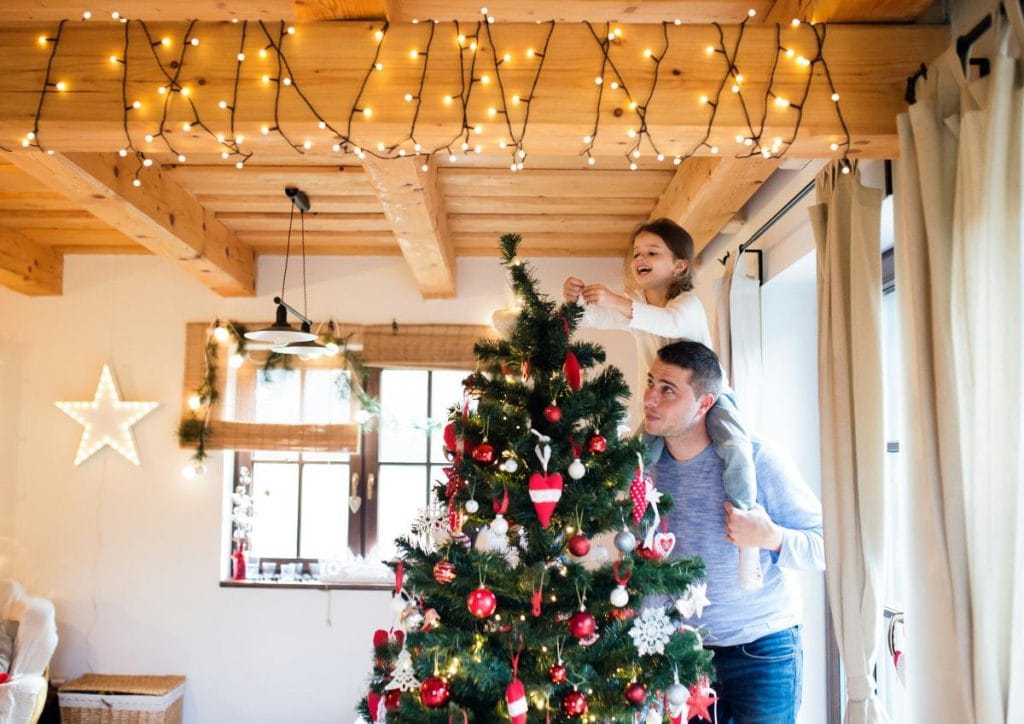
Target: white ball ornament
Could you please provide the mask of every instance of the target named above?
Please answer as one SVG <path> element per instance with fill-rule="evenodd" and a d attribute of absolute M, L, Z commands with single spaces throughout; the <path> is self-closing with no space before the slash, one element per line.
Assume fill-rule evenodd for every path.
<path fill-rule="evenodd" d="M 507 533 L 509 526 L 508 521 L 501 514 L 497 514 L 495 518 L 490 525 L 490 530 L 495 534 L 499 536 L 503 536 Z"/>
<path fill-rule="evenodd" d="M 636 548 L 636 538 L 628 529 L 624 528 L 615 536 L 614 543 L 618 551 L 629 554 Z"/>
<path fill-rule="evenodd" d="M 618 608 L 623 608 L 629 603 L 629 596 L 625 587 L 619 584 L 613 591 L 610 596 L 610 601 L 612 605 Z"/>
<path fill-rule="evenodd" d="M 679 683 L 674 683 L 667 688 L 666 697 L 670 706 L 673 710 L 677 710 L 686 705 L 689 697 L 689 693 L 683 685 Z"/>
<path fill-rule="evenodd" d="M 515 473 L 518 469 L 518 464 L 514 458 L 507 458 L 500 466 L 503 471 L 507 473 Z"/>
<path fill-rule="evenodd" d="M 583 478 L 586 473 L 586 468 L 579 458 L 575 458 L 568 468 L 569 477 L 575 480 Z"/>
<path fill-rule="evenodd" d="M 465 509 L 469 514 L 474 514 L 479 510 L 479 504 L 475 499 L 471 499 L 465 502 Z"/>

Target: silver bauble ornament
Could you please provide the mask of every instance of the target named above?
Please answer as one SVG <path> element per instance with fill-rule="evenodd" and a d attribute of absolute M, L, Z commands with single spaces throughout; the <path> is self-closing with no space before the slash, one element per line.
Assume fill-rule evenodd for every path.
<path fill-rule="evenodd" d="M 507 458 L 500 466 L 503 471 L 507 473 L 515 473 L 518 469 L 518 465 L 517 461 L 513 458 Z"/>
<path fill-rule="evenodd" d="M 477 512 L 479 508 L 479 504 L 475 499 L 471 499 L 465 502 L 465 508 L 468 513 L 473 514 Z"/>
<path fill-rule="evenodd" d="M 626 588 L 622 585 L 618 585 L 610 595 L 610 601 L 614 607 L 623 608 L 629 603 L 629 596 Z"/>
<path fill-rule="evenodd" d="M 668 687 L 666 694 L 667 700 L 671 708 L 678 709 L 686 705 L 689 697 L 689 692 L 681 683 L 674 683 Z"/>
<path fill-rule="evenodd" d="M 579 458 L 575 458 L 572 463 L 568 467 L 568 474 L 571 479 L 578 480 L 583 478 L 586 473 L 586 468 Z"/>
<path fill-rule="evenodd" d="M 629 530 L 624 528 L 624 529 L 615 535 L 614 542 L 616 548 L 623 553 L 630 553 L 636 548 L 636 538 Z"/>
<path fill-rule="evenodd" d="M 490 525 L 490 530 L 495 534 L 499 536 L 503 536 L 507 533 L 509 526 L 508 521 L 504 518 L 502 514 L 497 514 L 495 518 Z"/>

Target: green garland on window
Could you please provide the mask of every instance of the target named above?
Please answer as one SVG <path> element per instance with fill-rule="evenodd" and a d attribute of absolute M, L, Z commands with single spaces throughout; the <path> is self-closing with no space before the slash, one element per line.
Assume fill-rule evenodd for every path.
<path fill-rule="evenodd" d="M 233 343 L 235 355 L 245 358 L 247 354 L 246 326 L 237 322 L 215 320 L 208 329 L 204 352 L 206 370 L 203 380 L 197 385 L 189 399 L 189 413 L 181 420 L 177 433 L 180 447 L 195 447 L 196 451 L 192 458 L 195 469 L 199 468 L 208 456 L 205 446 L 207 436 L 211 433 L 210 412 L 219 395 L 217 388 L 217 365 L 221 340 Z M 380 413 L 380 401 L 367 395 L 363 387 L 367 369 L 361 353 L 347 349 L 353 333 L 343 336 L 337 334 L 337 328 L 333 320 L 328 323 L 328 331 L 320 337 L 324 344 L 336 348 L 350 374 L 339 379 L 338 386 L 338 395 L 353 394 L 359 401 L 362 409 L 374 416 Z M 273 370 L 294 368 L 292 356 L 271 351 L 264 362 L 261 372 L 269 382 Z M 218 339 L 218 329 L 226 330 L 228 337 Z"/>

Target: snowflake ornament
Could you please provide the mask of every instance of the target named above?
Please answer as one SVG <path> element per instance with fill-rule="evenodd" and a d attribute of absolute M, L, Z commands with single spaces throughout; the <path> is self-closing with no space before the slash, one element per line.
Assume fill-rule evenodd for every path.
<path fill-rule="evenodd" d="M 629 632 L 640 655 L 663 654 L 665 646 L 669 641 L 676 628 L 662 607 L 650 607 L 644 609 Z"/>
<path fill-rule="evenodd" d="M 420 688 L 420 683 L 415 676 L 411 656 L 408 650 L 403 648 L 397 657 L 392 679 L 385 688 L 385 690 L 416 691 Z"/>
<path fill-rule="evenodd" d="M 449 519 L 446 508 L 435 500 L 420 512 L 411 527 L 411 531 L 419 540 L 413 539 L 413 541 L 423 552 L 429 555 L 434 553 L 450 539 Z"/>

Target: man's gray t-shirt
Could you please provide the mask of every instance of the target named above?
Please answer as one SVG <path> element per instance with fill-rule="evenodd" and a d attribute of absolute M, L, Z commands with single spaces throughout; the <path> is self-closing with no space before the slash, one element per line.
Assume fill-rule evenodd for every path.
<path fill-rule="evenodd" d="M 764 575 L 764 587 L 751 591 L 740 590 L 737 579 L 738 548 L 726 539 L 724 501 L 723 462 L 711 445 L 690 460 L 676 462 L 665 448 L 652 471 L 658 489 L 672 496 L 675 506 L 668 516 L 669 528 L 678 538 L 672 556 L 700 556 L 706 564 L 707 595 L 712 604 L 703 609 L 703 616 L 687 619 L 685 623 L 703 630 L 706 645 L 729 646 L 747 643 L 800 623 L 801 611 L 799 595 L 786 580 L 779 567 L 824 570 L 821 506 L 792 464 L 771 447 L 755 440 L 753 444 L 753 455 L 757 479 L 757 501 L 773 521 L 784 529 L 783 542 L 779 553 L 761 549 L 761 565 Z"/>

